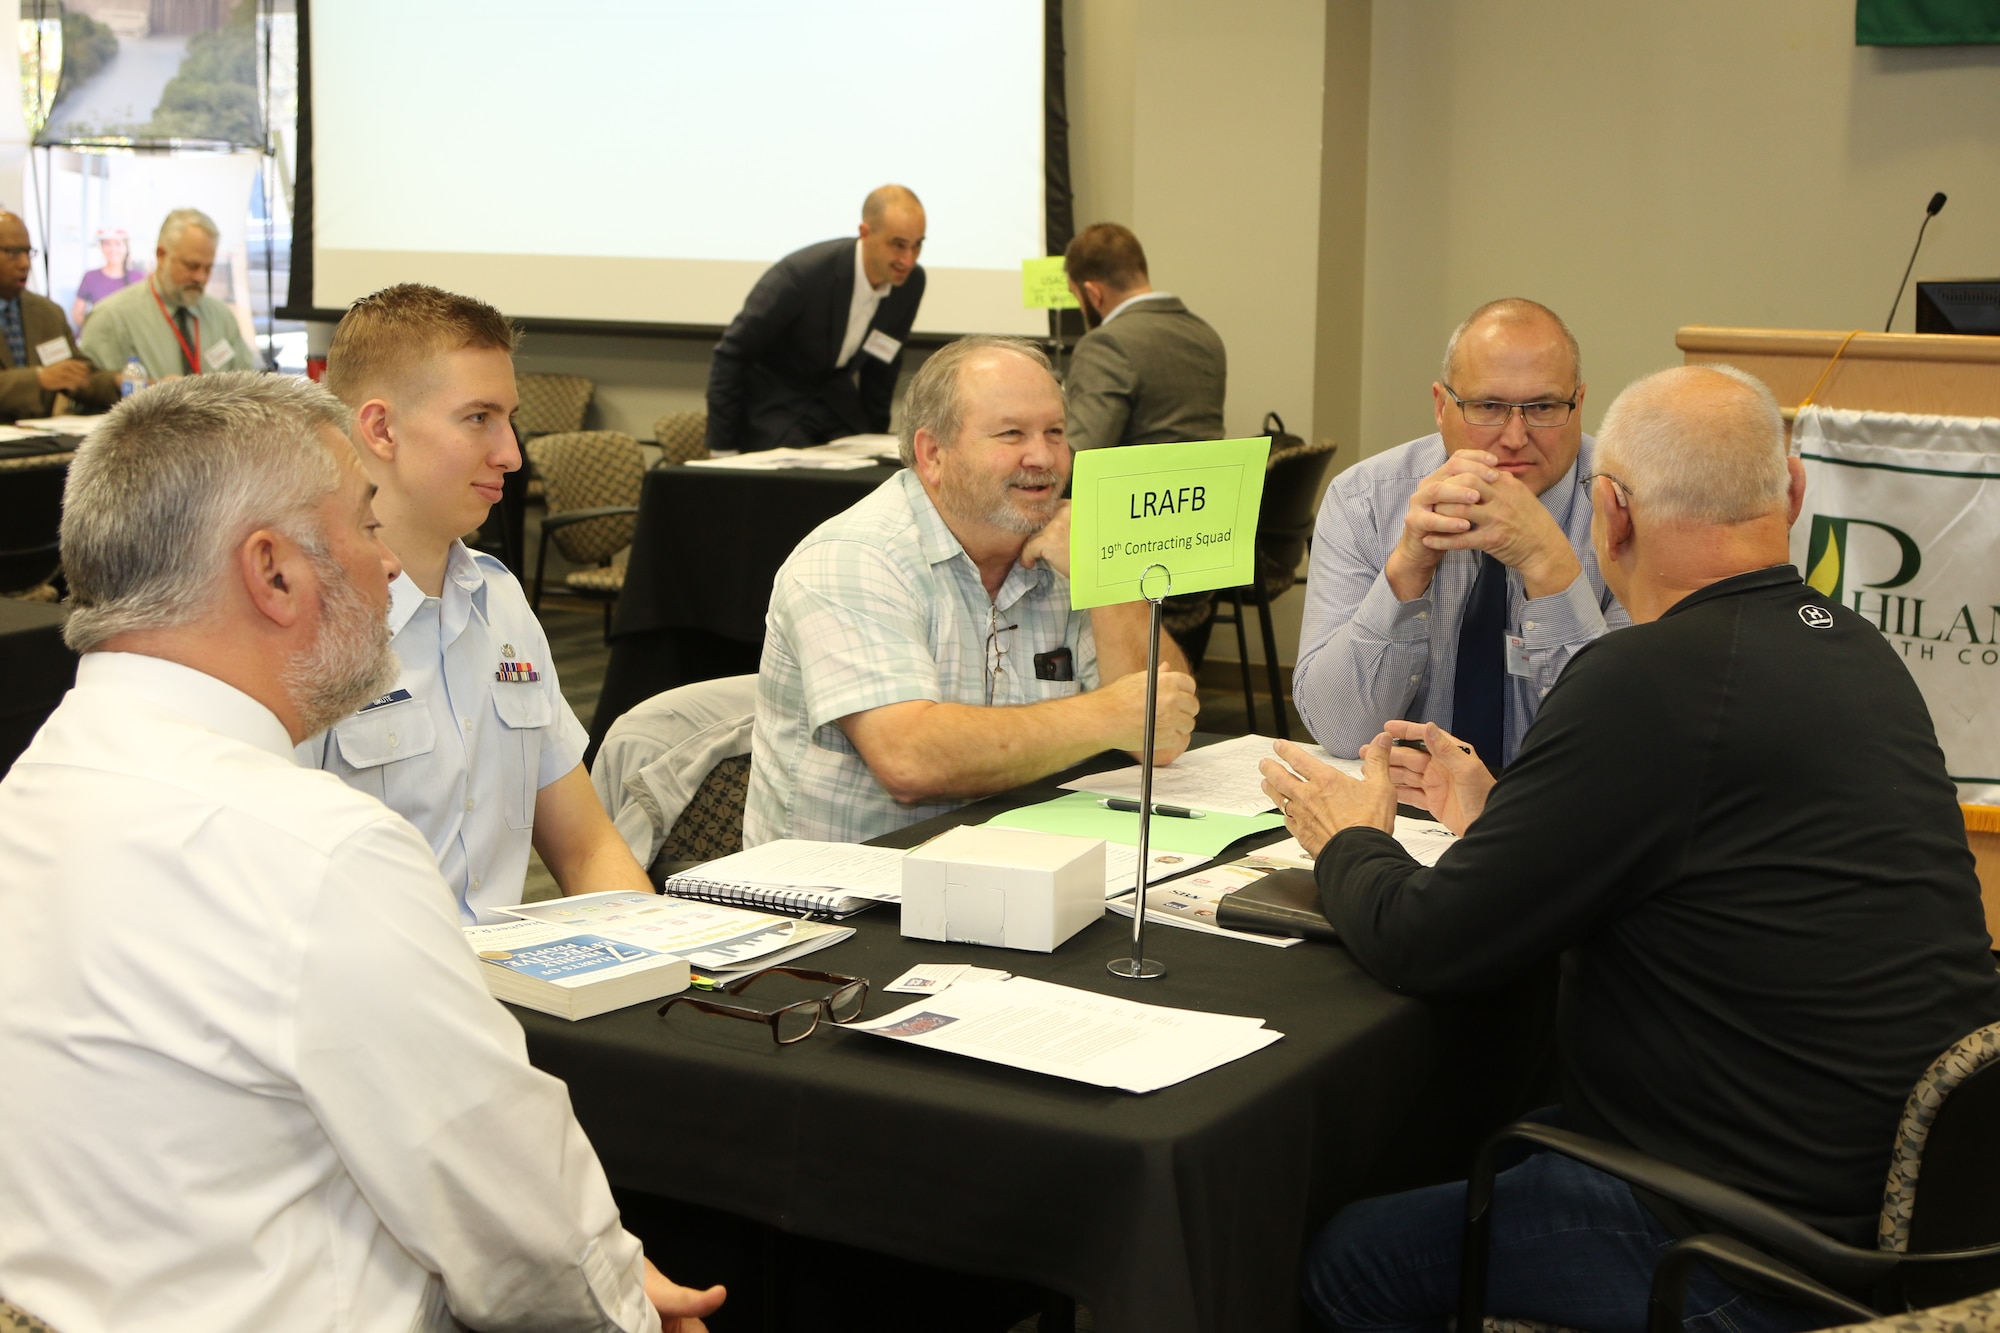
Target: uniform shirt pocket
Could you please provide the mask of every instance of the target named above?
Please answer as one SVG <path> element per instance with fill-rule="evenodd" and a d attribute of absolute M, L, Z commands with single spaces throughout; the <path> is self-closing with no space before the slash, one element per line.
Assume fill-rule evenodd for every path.
<path fill-rule="evenodd" d="M 333 725 L 333 749 L 345 771 L 342 775 L 350 785 L 407 814 L 410 810 L 395 799 L 406 794 L 407 782 L 391 784 L 396 762 L 433 753 L 436 743 L 434 722 L 421 701 L 410 701 L 364 711 Z"/>
<path fill-rule="evenodd" d="M 417 700 L 408 703 L 363 711 L 334 725 L 336 744 L 341 760 L 354 769 L 371 769 L 398 760 L 429 753 L 435 748 L 435 733 L 431 716 Z"/>
<path fill-rule="evenodd" d="M 521 682 L 495 682 L 491 688 L 494 709 L 501 725 L 493 747 L 502 782 L 502 803 L 509 826 L 518 829 L 531 829 L 538 786 L 540 755 L 544 733 L 554 720 L 551 702 L 542 690 Z"/>

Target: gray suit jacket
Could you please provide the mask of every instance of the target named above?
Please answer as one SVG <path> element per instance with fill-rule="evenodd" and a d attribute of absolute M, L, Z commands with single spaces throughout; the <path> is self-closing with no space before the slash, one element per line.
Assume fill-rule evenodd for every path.
<path fill-rule="evenodd" d="M 25 289 L 19 297 L 29 365 L 17 367 L 4 338 L 0 338 L 0 419 L 9 422 L 24 418 L 46 417 L 53 408 L 55 392 L 41 388 L 38 377 L 39 360 L 36 350 L 41 343 L 60 337 L 67 341 L 71 357 L 82 357 L 63 310 L 46 298 Z M 117 373 L 97 370 L 84 388 L 70 395 L 80 407 L 103 410 L 118 400 Z"/>
<path fill-rule="evenodd" d="M 1129 306 L 1117 318 L 1085 335 L 1075 348 L 1065 387 L 1068 440 L 1077 450 L 1107 446 L 1217 439 L 1222 437 L 1227 355 L 1218 334 L 1175 297 L 1160 297 Z"/>

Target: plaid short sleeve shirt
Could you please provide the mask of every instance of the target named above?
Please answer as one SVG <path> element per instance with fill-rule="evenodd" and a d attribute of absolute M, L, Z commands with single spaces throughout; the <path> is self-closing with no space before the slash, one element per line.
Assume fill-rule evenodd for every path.
<path fill-rule="evenodd" d="M 1072 695 L 1097 685 L 1097 665 L 1088 612 L 1070 608 L 1068 581 L 1047 567 L 1011 569 L 997 596 L 989 599 L 975 565 L 944 522 L 913 472 L 904 469 L 851 509 L 822 525 L 795 550 L 776 577 L 767 619 L 745 825 L 746 847 L 782 837 L 860 842 L 956 807 L 957 801 L 901 806 L 880 786 L 837 722 L 844 716 L 911 700 L 1014 707 Z M 1037 680 L 1034 657 L 1064 647 L 1073 654 L 1074 680 Z"/>

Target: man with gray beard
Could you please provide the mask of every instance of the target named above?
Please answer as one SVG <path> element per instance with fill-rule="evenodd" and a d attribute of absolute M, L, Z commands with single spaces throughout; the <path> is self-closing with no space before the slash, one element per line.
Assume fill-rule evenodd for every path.
<path fill-rule="evenodd" d="M 905 470 L 805 538 L 775 579 L 761 666 L 745 829 L 747 847 L 782 837 L 864 841 L 1069 766 L 1109 748 L 1136 751 L 1144 742 L 1148 608 L 1143 600 L 1081 612 L 1069 606 L 1069 504 L 1060 498 L 1072 470 L 1063 397 L 1039 348 L 1020 340 L 975 335 L 949 345 L 928 358 L 906 393 L 901 447 Z M 1156 759 L 1168 763 L 1186 748 L 1197 708 L 1194 682 L 1177 647 L 1164 640 L 1157 703 Z"/>
<path fill-rule="evenodd" d="M 104 299 L 92 311 L 79 341 L 82 352 L 101 369 L 117 373 L 136 357 L 153 381 L 215 372 L 253 370 L 261 364 L 245 340 L 230 305 L 205 292 L 215 267 L 221 232 L 214 221 L 198 209 L 184 208 L 169 212 L 160 230 L 153 275 Z"/>
<path fill-rule="evenodd" d="M 0 1113 L 0 1293 L 63 1330 L 440 1329 L 628 1330 L 698 1330 L 723 1293 L 682 1289 L 658 1275 L 625 1230 L 562 1084 L 527 1065 L 522 1031 L 488 994 L 427 844 L 399 814 L 292 758 L 294 745 L 385 688 L 398 673 L 384 618 L 396 560 L 377 538 L 370 485 L 345 436 L 349 415 L 330 393 L 302 381 L 237 373 L 158 386 L 118 407 L 78 450 L 66 487 L 60 547 L 74 607 L 65 636 L 82 655 L 76 685 L 0 785 L 0 910 L 8 919 L 10 962 L 0 970 L 0 1062 L 11 1088 Z"/>

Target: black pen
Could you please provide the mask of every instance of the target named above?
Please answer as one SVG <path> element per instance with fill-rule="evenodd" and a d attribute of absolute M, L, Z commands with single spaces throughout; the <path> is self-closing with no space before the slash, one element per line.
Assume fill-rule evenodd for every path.
<path fill-rule="evenodd" d="M 1153 813 L 1157 815 L 1187 819 L 1198 819 L 1205 818 L 1205 812 L 1156 803 L 1153 806 Z M 1141 810 L 1141 804 L 1136 800 L 1124 798 L 1104 798 L 1099 801 L 1100 806 L 1111 810 L 1138 814 Z"/>
<path fill-rule="evenodd" d="M 1430 753 L 1427 744 L 1422 739 L 1408 738 L 1397 738 L 1392 740 L 1392 747 L 1400 747 L 1413 749 L 1426 754 Z M 1474 752 L 1473 746 L 1460 742 L 1459 746 L 1465 753 L 1470 754 Z"/>

